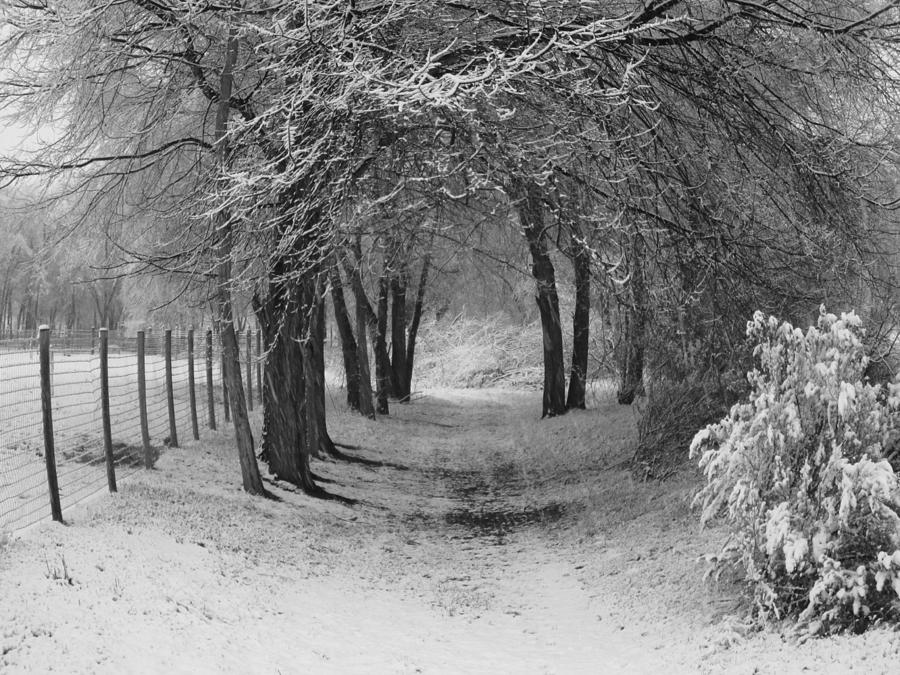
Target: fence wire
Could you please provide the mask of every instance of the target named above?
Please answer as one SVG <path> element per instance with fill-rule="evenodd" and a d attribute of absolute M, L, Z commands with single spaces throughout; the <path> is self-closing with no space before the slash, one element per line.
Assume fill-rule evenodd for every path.
<path fill-rule="evenodd" d="M 50 517 L 49 496 L 43 434 L 38 336 L 31 332 L 0 338 L 0 532 L 14 531 Z M 51 333 L 50 369 L 54 443 L 61 504 L 65 510 L 107 486 L 102 419 L 99 339 L 96 331 L 71 331 L 58 335 Z M 136 335 L 108 331 L 108 355 L 109 410 L 117 478 L 123 478 L 142 468 L 144 459 L 138 391 L 138 348 Z M 154 455 L 172 444 L 168 407 L 164 330 L 145 330 L 145 373 L 148 432 Z M 190 373 L 187 331 L 172 331 L 171 365 L 176 434 L 180 445 L 194 440 L 191 406 Z M 197 429 L 201 438 L 209 432 L 206 331 L 194 332 L 193 367 Z M 224 428 L 221 356 L 218 340 L 214 338 L 211 359 L 217 427 Z M 240 337 L 242 373 L 246 378 L 246 332 Z M 249 354 L 255 375 L 258 352 Z M 254 397 L 259 401 L 259 391 L 254 380 Z"/>

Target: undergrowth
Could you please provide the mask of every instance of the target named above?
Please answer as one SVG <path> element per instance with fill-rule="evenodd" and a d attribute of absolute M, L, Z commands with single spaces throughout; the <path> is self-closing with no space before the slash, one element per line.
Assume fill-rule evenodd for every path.
<path fill-rule="evenodd" d="M 663 379 L 653 382 L 647 389 L 646 396 L 636 403 L 639 416 L 637 427 L 637 445 L 633 460 L 634 473 L 643 480 L 652 479 L 663 480 L 671 476 L 688 461 L 688 448 L 697 430 L 719 419 L 727 410 L 727 396 L 713 383 L 699 377 L 689 377 L 683 380 Z"/>

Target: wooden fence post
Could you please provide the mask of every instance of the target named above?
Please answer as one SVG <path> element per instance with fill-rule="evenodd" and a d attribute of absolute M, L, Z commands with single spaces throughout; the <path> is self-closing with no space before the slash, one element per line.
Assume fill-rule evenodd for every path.
<path fill-rule="evenodd" d="M 262 361 L 261 357 L 262 353 L 261 342 L 262 344 L 261 332 L 258 328 L 256 335 L 256 370 L 257 386 L 260 405 L 262 405 L 263 401 L 262 370 Z"/>
<path fill-rule="evenodd" d="M 50 383 L 50 392 L 51 400 L 54 398 L 56 393 L 55 386 L 56 379 L 55 374 L 55 350 L 49 350 L 49 361 Z"/>
<path fill-rule="evenodd" d="M 99 345 L 102 425 L 108 486 L 110 492 L 117 492 L 114 458 L 112 443 L 109 398 L 108 353 L 108 328 L 104 327 L 99 330 Z"/>
<path fill-rule="evenodd" d="M 145 339 L 145 332 L 141 330 L 137 332 L 137 367 L 139 407 L 142 442 L 145 468 L 150 469 L 153 467 L 153 457 L 150 439 L 147 407 L 146 384 L 146 373 L 145 356 L 146 352 Z"/>
<path fill-rule="evenodd" d="M 207 330 L 206 337 L 206 375 L 207 393 L 208 415 L 208 425 L 211 430 L 216 430 L 216 420 L 215 416 L 213 370 L 212 360 L 213 356 L 212 330 Z"/>
<path fill-rule="evenodd" d="M 58 481 L 56 469 L 53 427 L 52 418 L 52 407 L 50 373 L 50 341 L 49 328 L 46 324 L 39 327 L 39 349 L 42 416 L 46 468 L 52 519 L 59 522 L 63 522 L 61 510 Z"/>
<path fill-rule="evenodd" d="M 221 359 L 221 366 L 220 375 L 222 382 L 223 401 L 224 413 L 224 419 L 226 423 L 230 421 L 231 415 L 230 416 L 229 394 L 226 380 L 225 379 L 225 355 L 224 350 L 222 350 Z M 238 363 L 238 370 L 239 368 L 239 361 Z"/>
<path fill-rule="evenodd" d="M 175 415 L 174 396 L 172 365 L 172 332 L 170 328 L 165 331 L 165 371 L 169 425 L 169 443 L 170 447 L 179 447 L 177 432 Z"/>
<path fill-rule="evenodd" d="M 200 440 L 199 431 L 196 400 L 195 385 L 194 360 L 194 333 L 193 329 L 189 329 L 187 335 L 188 380 L 189 390 L 189 396 L 191 420 L 193 440 Z"/>
<path fill-rule="evenodd" d="M 247 328 L 246 341 L 246 365 L 247 395 L 246 397 L 249 411 L 253 411 L 253 368 L 252 364 L 253 360 L 252 347 L 252 331 Z"/>

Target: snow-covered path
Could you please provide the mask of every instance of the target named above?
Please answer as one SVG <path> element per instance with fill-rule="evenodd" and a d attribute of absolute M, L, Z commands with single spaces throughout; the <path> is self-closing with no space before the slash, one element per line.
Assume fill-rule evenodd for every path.
<path fill-rule="evenodd" d="M 685 505 L 690 489 L 674 484 L 655 486 L 634 483 L 620 465 L 630 451 L 631 413 L 613 405 L 560 420 L 537 421 L 537 396 L 498 391 L 444 391 L 395 409 L 391 418 L 372 422 L 341 410 L 331 411 L 331 434 L 362 462 L 315 463 L 325 488 L 359 502 L 353 506 L 310 498 L 276 485 L 279 502 L 249 498 L 239 490 L 236 458 L 225 435 L 216 443 L 168 450 L 155 471 L 142 473 L 122 485 L 120 494 L 102 497 L 70 515 L 68 527 L 46 524 L 0 548 L 0 671 L 14 673 L 590 673 L 797 672 L 846 672 L 860 657 L 839 640 L 818 641 L 816 649 L 784 642 L 775 632 L 751 639 L 720 629 L 719 620 L 735 603 L 734 590 L 706 586 L 695 560 L 716 538 L 698 531 Z M 889 632 L 865 637 L 866 672 L 886 672 L 897 654 Z"/>

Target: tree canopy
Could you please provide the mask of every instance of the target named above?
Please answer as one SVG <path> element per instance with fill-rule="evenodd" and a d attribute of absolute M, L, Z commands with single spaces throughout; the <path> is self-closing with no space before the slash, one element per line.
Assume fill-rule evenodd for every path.
<path fill-rule="evenodd" d="M 6 113 L 58 132 L 40 151 L 3 160 L 0 174 L 7 182 L 34 177 L 54 181 L 56 193 L 79 204 L 70 214 L 88 227 L 98 211 L 132 243 L 123 247 L 135 268 L 161 270 L 220 293 L 218 313 L 230 326 L 235 296 L 250 297 L 270 354 L 263 453 L 277 474 L 312 490 L 307 456 L 331 451 L 320 400 L 318 336 L 325 292 L 346 274 L 360 312 L 355 330 L 372 334 L 381 408 L 389 391 L 407 400 L 416 324 L 411 281 L 417 268 L 425 288 L 434 242 L 467 241 L 466 226 L 523 233 L 531 259 L 544 338 L 544 415 L 583 406 L 592 286 L 608 296 L 622 337 L 620 401 L 631 402 L 645 379 L 645 364 L 657 374 L 727 368 L 735 337 L 754 308 L 795 316 L 827 298 L 854 301 L 876 314 L 891 303 L 895 225 L 898 7 L 884 0 L 596 0 L 588 2 L 354 0 L 327 2 L 157 0 L 3 1 L 1 104 Z M 571 259 L 575 289 L 574 345 L 567 397 L 557 265 Z M 381 263 L 374 286 L 360 272 L 363 261 Z M 282 431 L 294 419 L 305 420 L 285 437 Z"/>

